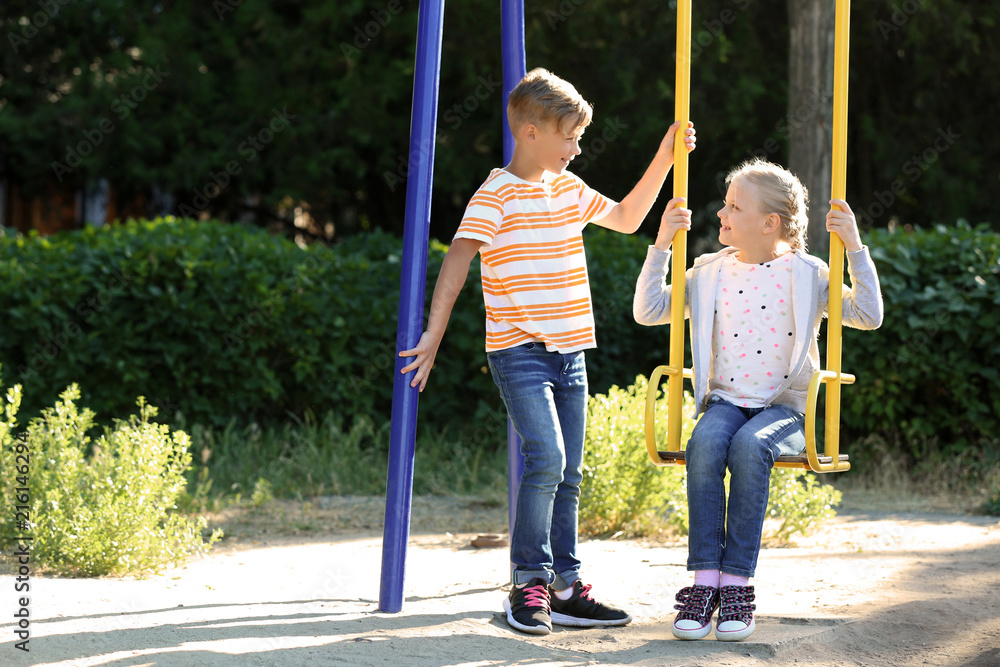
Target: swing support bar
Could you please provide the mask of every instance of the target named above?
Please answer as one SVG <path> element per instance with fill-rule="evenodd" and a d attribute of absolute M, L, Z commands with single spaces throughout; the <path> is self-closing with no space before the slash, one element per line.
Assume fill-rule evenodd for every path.
<path fill-rule="evenodd" d="M 816 472 L 840 472 L 850 469 L 848 457 L 839 453 L 841 385 L 854 383 L 856 377 L 842 372 L 842 331 L 844 260 L 844 245 L 837 233 L 830 233 L 829 314 L 827 326 L 827 370 L 818 370 L 812 377 L 807 398 L 805 425 L 806 453 L 796 457 L 780 457 L 774 466 L 812 470 Z M 671 315 L 669 353 L 669 364 L 655 368 L 648 383 L 645 416 L 645 432 L 647 448 L 651 461 L 657 466 L 684 465 L 685 461 L 680 442 L 683 420 L 683 380 L 693 378 L 692 370 L 684 367 L 684 337 L 687 233 L 680 229 L 674 236 L 671 269 Z M 837 0 L 835 23 L 832 184 L 831 193 L 834 199 L 846 199 L 846 167 L 850 0 Z M 674 144 L 674 197 L 688 197 L 688 156 L 681 139 L 688 125 L 690 102 L 691 0 L 677 0 L 677 38 L 675 118 L 681 122 Z M 668 376 L 667 449 L 661 452 L 656 443 L 655 404 L 662 376 Z M 818 395 L 821 384 L 826 385 L 826 395 L 824 455 L 818 455 L 815 432 Z"/>

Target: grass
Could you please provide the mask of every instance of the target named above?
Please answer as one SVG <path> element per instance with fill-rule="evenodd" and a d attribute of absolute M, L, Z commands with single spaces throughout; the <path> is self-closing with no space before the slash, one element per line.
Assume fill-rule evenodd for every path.
<path fill-rule="evenodd" d="M 845 501 L 840 510 L 845 512 L 857 507 L 887 511 L 937 511 L 953 513 L 979 513 L 1000 514 L 1000 452 L 996 443 L 980 443 L 980 448 L 966 450 L 963 454 L 944 456 L 933 443 L 921 448 L 928 453 L 920 460 L 910 460 L 899 454 L 901 447 L 878 436 L 870 436 L 849 444 L 845 451 L 851 455 L 852 467 L 848 472 L 823 477 L 844 493 Z"/>
<path fill-rule="evenodd" d="M 241 427 L 231 424 L 220 431 L 195 425 L 186 428 L 192 439 L 191 452 L 196 463 L 191 475 L 185 508 L 217 510 L 228 502 L 240 502 L 249 498 L 254 505 L 269 496 L 303 499 L 320 496 L 376 496 L 385 494 L 389 457 L 390 423 L 377 424 L 367 418 L 358 418 L 349 428 L 331 414 L 319 419 L 310 418 L 276 427 L 262 428 L 255 424 Z M 489 499 L 503 498 L 506 493 L 506 451 L 496 446 L 468 447 L 462 431 L 425 429 L 418 434 L 414 462 L 413 495 L 474 495 Z"/>
<path fill-rule="evenodd" d="M 304 499 L 326 496 L 385 496 L 391 425 L 360 418 L 347 427 L 341 419 L 328 415 L 268 428 L 230 425 L 220 431 L 196 425 L 185 427 L 191 436 L 194 464 L 182 508 L 188 511 L 216 511 L 234 503 L 262 507 L 270 497 Z M 974 458 L 937 456 L 915 463 L 897 455 L 898 447 L 872 436 L 846 445 L 846 451 L 852 455 L 852 471 L 834 475 L 821 475 L 817 481 L 832 485 L 844 494 L 841 513 L 860 507 L 887 511 L 932 510 L 955 512 L 1000 512 L 1000 454 L 986 450 Z M 494 503 L 506 501 L 507 485 L 506 450 L 504 441 L 482 444 L 460 429 L 435 429 L 423 427 L 417 438 L 414 466 L 413 495 L 418 496 L 475 496 Z"/>

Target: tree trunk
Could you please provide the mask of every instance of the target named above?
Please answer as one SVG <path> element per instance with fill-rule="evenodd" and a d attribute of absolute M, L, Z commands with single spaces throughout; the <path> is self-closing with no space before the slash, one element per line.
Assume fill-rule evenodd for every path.
<path fill-rule="evenodd" d="M 829 250 L 829 235 L 825 229 L 825 218 L 831 193 L 832 163 L 832 117 L 834 54 L 835 4 L 832 0 L 787 0 L 790 39 L 789 60 L 788 120 L 789 134 L 789 169 L 799 177 L 810 196 L 808 238 L 810 249 L 817 254 Z"/>

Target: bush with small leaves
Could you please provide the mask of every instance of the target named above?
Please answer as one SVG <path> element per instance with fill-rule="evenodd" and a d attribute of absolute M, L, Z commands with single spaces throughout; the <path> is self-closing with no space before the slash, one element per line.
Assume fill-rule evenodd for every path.
<path fill-rule="evenodd" d="M 628 537 L 661 533 L 672 528 L 686 533 L 687 511 L 685 478 L 683 468 L 672 467 L 661 470 L 650 464 L 645 443 L 644 427 L 645 399 L 648 383 L 644 376 L 637 376 L 634 384 L 624 389 L 612 385 L 607 394 L 592 396 L 589 401 L 583 481 L 580 500 L 579 521 L 581 533 L 598 536 L 620 533 Z M 666 423 L 662 417 L 657 423 L 658 441 L 665 442 Z M 657 400 L 657 414 L 666 415 L 666 399 L 664 395 Z M 684 394 L 685 410 L 693 409 L 693 400 L 689 394 Z M 692 426 L 688 419 L 682 438 L 683 443 L 689 437 Z"/>
<path fill-rule="evenodd" d="M 95 414 L 89 409 L 76 407 L 81 392 L 75 383 L 64 391 L 53 408 L 47 408 L 16 438 L 13 433 L 20 386 L 7 391 L 8 405 L 1 433 L 0 470 L 13 470 L 17 453 L 27 458 L 28 525 L 13 526 L 15 495 L 6 487 L 0 495 L 0 515 L 5 535 L 32 535 L 32 559 L 43 568 L 70 575 L 89 576 L 148 572 L 208 549 L 221 535 L 216 531 L 205 541 L 202 536 L 206 518 L 184 516 L 173 511 L 186 485 L 185 474 L 191 463 L 188 434 L 151 421 L 157 409 L 138 399 L 139 413 L 126 420 L 118 420 L 94 441 L 89 435 Z M 2 481 L 8 487 L 16 478 Z"/>

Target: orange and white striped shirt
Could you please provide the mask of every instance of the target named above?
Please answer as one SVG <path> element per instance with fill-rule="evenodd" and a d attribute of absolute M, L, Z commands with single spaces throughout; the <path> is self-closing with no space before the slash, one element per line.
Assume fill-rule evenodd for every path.
<path fill-rule="evenodd" d="M 529 342 L 544 342 L 547 350 L 565 353 L 596 347 L 594 320 L 582 231 L 585 224 L 605 217 L 616 203 L 589 187 L 578 177 L 567 171 L 544 183 L 523 180 L 497 167 L 472 198 L 454 238 L 477 239 L 485 243 L 480 250 L 483 295 L 486 308 L 486 351 L 498 351 Z"/>

